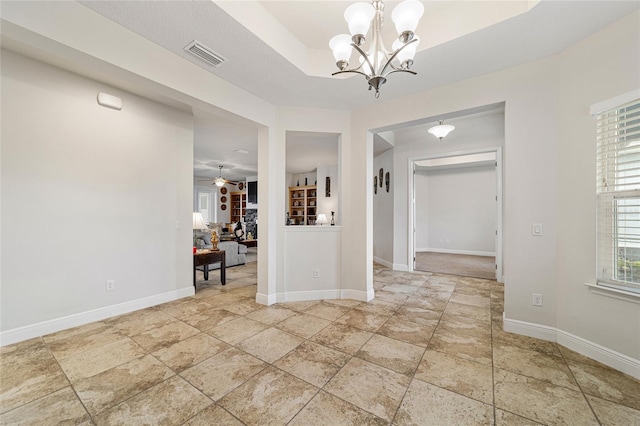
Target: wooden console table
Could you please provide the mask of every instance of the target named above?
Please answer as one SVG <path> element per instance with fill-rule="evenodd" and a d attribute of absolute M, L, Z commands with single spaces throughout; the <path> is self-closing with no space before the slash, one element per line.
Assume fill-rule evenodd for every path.
<path fill-rule="evenodd" d="M 250 247 L 257 247 L 258 243 L 258 240 L 256 239 L 252 239 L 254 240 L 243 240 L 238 243 L 241 244 L 242 244 L 249 248 Z"/>
<path fill-rule="evenodd" d="M 193 277 L 194 288 L 196 285 L 196 271 L 198 266 L 203 266 L 204 280 L 208 280 L 208 273 L 209 275 L 208 265 L 213 263 L 220 262 L 220 279 L 222 285 L 226 285 L 226 258 L 224 250 L 219 250 L 217 251 L 210 251 L 195 253 L 194 256 L 194 279 Z"/>

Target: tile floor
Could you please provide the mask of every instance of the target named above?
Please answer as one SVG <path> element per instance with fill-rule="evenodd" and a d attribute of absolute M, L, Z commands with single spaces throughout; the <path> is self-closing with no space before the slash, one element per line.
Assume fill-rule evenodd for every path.
<path fill-rule="evenodd" d="M 264 424 L 317 425 L 454 425 L 475 424 L 520 425 L 551 424 L 640 426 L 640 382 L 558 345 L 502 331 L 503 287 L 494 281 L 424 273 L 401 273 L 374 265 L 376 297 L 370 304 L 349 300 L 281 303 L 268 308 L 255 303 L 255 263 L 228 269 L 226 288 L 215 282 L 201 283 L 195 296 L 1 348 L 0 424 L 32 425 L 74 424 L 89 425 L 221 425 Z"/>

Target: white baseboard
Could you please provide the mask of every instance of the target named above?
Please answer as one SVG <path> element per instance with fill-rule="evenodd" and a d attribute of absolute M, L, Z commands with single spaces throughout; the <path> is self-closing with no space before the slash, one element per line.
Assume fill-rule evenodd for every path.
<path fill-rule="evenodd" d="M 301 291 L 292 291 L 284 293 L 284 297 L 285 301 L 289 302 L 294 301 L 306 301 L 328 299 L 340 299 L 340 289 L 333 289 L 331 290 L 323 290 Z"/>
<path fill-rule="evenodd" d="M 395 264 L 394 262 L 392 270 L 393 269 L 395 271 L 409 271 L 409 266 L 406 264 Z"/>
<path fill-rule="evenodd" d="M 491 256 L 495 257 L 496 253 L 494 252 L 477 251 L 463 250 L 450 249 L 432 248 L 416 248 L 416 252 L 433 252 L 438 253 L 455 254 L 459 254 L 479 256 Z"/>
<path fill-rule="evenodd" d="M 276 294 L 267 295 L 261 293 L 257 293 L 256 296 L 256 303 L 269 306 L 275 303 L 277 303 L 277 299 Z"/>
<path fill-rule="evenodd" d="M 375 256 L 373 257 L 373 261 L 382 265 L 389 268 L 393 268 L 393 266 L 392 262 L 386 260 Z"/>
<path fill-rule="evenodd" d="M 370 289 L 369 291 L 364 291 L 347 289 L 345 290 L 341 290 L 340 294 L 342 299 L 352 299 L 367 302 L 373 299 L 374 295 L 374 290 Z"/>
<path fill-rule="evenodd" d="M 524 335 L 558 343 L 576 352 L 586 356 L 633 377 L 640 380 L 640 360 L 628 356 L 562 330 L 552 327 L 517 320 L 507 319 L 503 314 L 505 331 Z"/>
<path fill-rule="evenodd" d="M 182 298 L 191 296 L 195 294 L 195 290 L 193 286 L 183 288 L 165 293 L 155 295 L 122 303 L 75 314 L 9 330 L 0 333 L 0 346 L 4 346 L 67 329 L 102 320 L 175 300 Z"/>

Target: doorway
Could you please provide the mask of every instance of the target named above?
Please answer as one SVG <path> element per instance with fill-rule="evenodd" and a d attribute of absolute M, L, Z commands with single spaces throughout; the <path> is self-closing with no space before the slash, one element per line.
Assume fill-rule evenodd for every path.
<path fill-rule="evenodd" d="M 501 147 L 479 151 L 442 154 L 435 157 L 412 159 L 412 177 L 411 218 L 410 253 L 413 253 L 413 270 L 498 280 L 502 280 L 502 245 L 501 241 L 502 217 L 502 182 Z"/>

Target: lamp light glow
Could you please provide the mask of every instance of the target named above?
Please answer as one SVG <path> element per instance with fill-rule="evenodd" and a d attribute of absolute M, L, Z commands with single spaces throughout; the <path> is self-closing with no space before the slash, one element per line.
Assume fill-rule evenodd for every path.
<path fill-rule="evenodd" d="M 405 0 L 396 6 L 393 11 L 391 16 L 399 36 L 407 32 L 414 33 L 420 19 L 424 13 L 424 6 L 419 0 Z"/>
<path fill-rule="evenodd" d="M 340 34 L 335 36 L 330 40 L 329 45 L 333 53 L 334 57 L 337 62 L 342 61 L 348 62 L 352 53 L 351 38 L 348 34 Z"/>
<path fill-rule="evenodd" d="M 325 214 L 319 213 L 316 219 L 316 225 L 322 225 L 327 223 L 327 218 Z"/>

